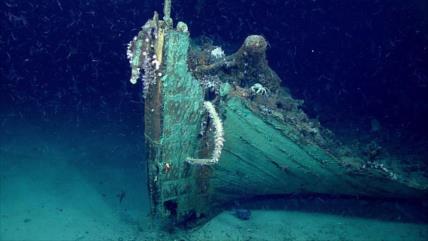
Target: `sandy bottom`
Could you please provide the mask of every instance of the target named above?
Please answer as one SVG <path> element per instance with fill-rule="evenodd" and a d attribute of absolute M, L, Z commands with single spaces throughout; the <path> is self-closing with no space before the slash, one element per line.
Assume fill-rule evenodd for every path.
<path fill-rule="evenodd" d="M 75 241 L 92 240 L 126 241 L 135 240 L 325 240 L 401 240 L 405 241 L 420 240 L 428 240 L 428 224 L 394 222 L 324 214 L 282 210 L 252 210 L 252 219 L 245 221 L 239 220 L 229 211 L 225 211 L 198 229 L 187 231 L 177 230 L 171 234 L 157 231 L 157 225 L 148 218 L 148 199 L 145 180 L 142 154 L 135 145 L 142 145 L 119 131 L 87 130 L 70 135 L 46 133 L 38 129 L 26 130 L 19 128 L 15 131 L 8 130 L 1 133 L 0 148 L 0 240 L 71 240 Z M 120 194 L 125 197 L 120 202 Z"/>
<path fill-rule="evenodd" d="M 428 240 L 428 226 L 423 224 L 399 223 L 347 217 L 315 213 L 309 213 L 289 211 L 277 211 L 253 210 L 251 219 L 247 221 L 242 221 L 235 218 L 230 212 L 224 212 L 212 220 L 203 227 L 196 231 L 183 235 L 190 240 L 271 240 L 294 241 L 339 240 L 344 241 L 359 240 L 363 241 L 374 240 Z"/>

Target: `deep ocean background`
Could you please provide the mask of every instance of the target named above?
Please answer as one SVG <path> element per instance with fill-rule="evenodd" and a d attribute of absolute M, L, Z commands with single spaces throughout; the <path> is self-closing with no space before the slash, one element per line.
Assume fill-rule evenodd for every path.
<path fill-rule="evenodd" d="M 369 120 L 375 118 L 384 127 L 390 127 L 411 135 L 427 136 L 426 119 L 428 114 L 428 7 L 426 1 L 416 0 L 403 2 L 398 0 L 384 1 L 230 1 L 174 0 L 173 5 L 173 18 L 188 23 L 193 38 L 202 35 L 210 36 L 229 53 L 237 49 L 248 34 L 263 34 L 271 44 L 268 53 L 269 64 L 280 76 L 295 97 L 305 101 L 304 109 L 313 117 L 318 117 L 322 123 L 332 128 L 338 123 L 358 123 L 363 128 L 370 128 Z M 126 45 L 155 10 L 162 11 L 162 1 L 102 0 L 71 1 L 57 0 L 35 1 L 5 0 L 0 4 L 1 24 L 0 46 L 1 50 L 0 87 L 1 113 L 12 113 L 23 117 L 48 120 L 59 117 L 75 122 L 85 118 L 103 121 L 120 121 L 127 120 L 134 125 L 141 121 L 142 111 L 138 88 L 130 85 L 128 81 L 130 72 L 125 54 Z"/>

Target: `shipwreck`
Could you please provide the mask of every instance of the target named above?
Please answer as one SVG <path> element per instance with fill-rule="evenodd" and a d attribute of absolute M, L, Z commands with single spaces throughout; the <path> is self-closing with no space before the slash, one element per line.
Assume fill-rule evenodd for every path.
<path fill-rule="evenodd" d="M 170 16 L 170 2 L 166 1 L 162 20 L 156 12 L 129 44 L 127 53 L 131 68 L 131 83 L 143 82 L 145 142 L 147 153 L 147 170 L 152 215 L 158 218 L 171 221 L 177 225 L 195 225 L 208 219 L 220 211 L 223 204 L 242 198 L 297 193 L 311 193 L 394 198 L 423 198 L 428 194 L 428 183 L 425 177 L 387 166 L 366 156 L 361 156 L 336 140 L 333 133 L 321 126 L 319 122 L 309 119 L 300 107 L 301 101 L 294 99 L 286 88 L 281 87 L 281 79 L 269 66 L 266 56 L 267 42 L 262 35 L 249 35 L 240 48 L 230 55 L 226 55 L 219 46 L 191 44 L 189 29 L 184 22 L 174 23 Z"/>

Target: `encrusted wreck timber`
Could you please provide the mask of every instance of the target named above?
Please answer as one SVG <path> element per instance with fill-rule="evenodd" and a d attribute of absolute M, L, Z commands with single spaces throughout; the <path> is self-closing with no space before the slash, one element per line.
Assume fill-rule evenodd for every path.
<path fill-rule="evenodd" d="M 217 73 L 223 69 L 227 69 L 233 75 L 240 81 L 236 84 L 242 87 L 249 87 L 258 83 L 271 90 L 276 91 L 280 89 L 280 83 L 281 81 L 277 74 L 269 67 L 266 56 L 266 52 L 268 44 L 265 38 L 260 35 L 249 35 L 239 49 L 233 54 L 219 60 L 214 63 L 207 65 L 202 65 L 195 67 L 194 74 L 199 78 L 205 75 L 212 75 Z"/>

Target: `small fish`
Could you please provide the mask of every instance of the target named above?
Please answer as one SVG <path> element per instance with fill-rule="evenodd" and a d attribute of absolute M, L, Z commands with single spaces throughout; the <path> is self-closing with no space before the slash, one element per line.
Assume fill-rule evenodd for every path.
<path fill-rule="evenodd" d="M 121 203 L 125 197 L 126 196 L 126 192 L 124 191 L 122 191 L 115 196 L 118 198 L 119 198 L 119 203 Z"/>

